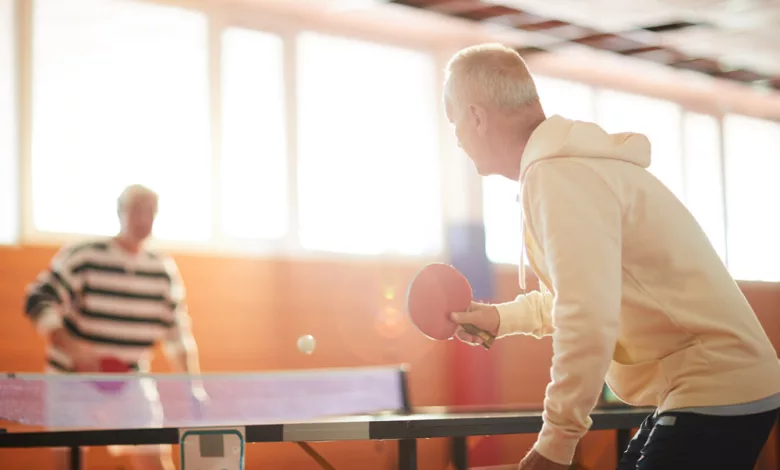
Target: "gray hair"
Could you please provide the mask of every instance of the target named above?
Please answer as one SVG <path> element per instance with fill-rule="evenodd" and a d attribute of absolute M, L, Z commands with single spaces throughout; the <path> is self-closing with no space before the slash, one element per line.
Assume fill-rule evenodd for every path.
<path fill-rule="evenodd" d="M 117 199 L 117 209 L 121 211 L 122 207 L 123 207 L 139 196 L 151 196 L 158 200 L 159 196 L 156 192 L 143 185 L 138 184 L 134 184 L 125 188 Z"/>
<path fill-rule="evenodd" d="M 446 99 L 458 107 L 471 103 L 507 109 L 519 108 L 538 100 L 538 94 L 530 72 L 525 62 L 518 52 L 501 44 L 492 43 L 471 46 L 461 50 L 452 57 L 447 65 L 444 91 Z"/>

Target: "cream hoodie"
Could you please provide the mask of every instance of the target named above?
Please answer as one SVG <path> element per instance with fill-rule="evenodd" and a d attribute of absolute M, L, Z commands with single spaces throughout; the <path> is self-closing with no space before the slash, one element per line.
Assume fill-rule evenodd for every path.
<path fill-rule="evenodd" d="M 594 124 L 551 116 L 534 131 L 523 154 L 520 173 L 526 255 L 543 288 L 518 297 L 515 301 L 499 305 L 500 324 L 499 335 L 526 334 L 539 338 L 552 334 L 554 354 L 544 405 L 544 424 L 535 447 L 542 456 L 562 464 L 570 464 L 578 441 L 591 425 L 590 413 L 598 402 L 605 378 L 612 391 L 625 402 L 640 406 L 656 406 L 661 410 L 746 403 L 780 392 L 780 365 L 775 350 L 748 303 L 691 213 L 647 168 L 650 164 L 650 143 L 645 136 L 633 133 L 609 134 Z"/>

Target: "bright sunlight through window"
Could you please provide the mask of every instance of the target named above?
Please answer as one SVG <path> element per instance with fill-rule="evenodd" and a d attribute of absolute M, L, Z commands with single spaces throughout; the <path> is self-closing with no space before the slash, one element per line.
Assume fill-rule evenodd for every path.
<path fill-rule="evenodd" d="M 221 207 L 221 225 L 223 234 L 232 238 L 255 239 L 280 238 L 287 232 L 288 217 L 287 184 L 287 135 L 284 72 L 284 44 L 279 36 L 258 31 L 230 28 L 223 34 L 222 102 Z"/>
<path fill-rule="evenodd" d="M 738 279 L 776 282 L 780 280 L 780 220 L 773 208 L 780 199 L 780 186 L 777 181 L 780 170 L 780 123 L 735 115 L 727 115 L 724 119 L 724 143 L 726 172 L 728 263 L 732 276 Z"/>
<path fill-rule="evenodd" d="M 686 180 L 685 203 L 705 232 L 722 260 L 726 261 L 726 232 L 724 212 L 724 194 L 721 159 L 720 128 L 718 120 L 710 115 L 686 112 L 683 120 L 684 150 L 684 157 Z"/>
<path fill-rule="evenodd" d="M 298 183 L 300 242 L 307 249 L 360 254 L 379 254 L 386 253 L 412 255 L 438 253 L 442 243 L 442 226 L 437 101 L 434 58 L 422 53 L 378 44 L 306 32 L 298 37 Z"/>
<path fill-rule="evenodd" d="M 133 183 L 146 184 L 161 193 L 160 213 L 154 230 L 158 238 L 190 241 L 210 239 L 212 229 L 212 195 L 207 62 L 207 24 L 203 15 L 179 9 L 137 2 L 96 0 L 35 0 L 34 6 L 32 186 L 33 220 L 36 230 L 48 232 L 110 235 L 117 230 L 116 199 L 123 187 Z"/>

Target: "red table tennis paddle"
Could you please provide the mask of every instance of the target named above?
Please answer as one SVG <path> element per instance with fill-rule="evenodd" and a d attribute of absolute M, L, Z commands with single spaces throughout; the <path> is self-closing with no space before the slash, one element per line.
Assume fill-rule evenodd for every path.
<path fill-rule="evenodd" d="M 415 276 L 409 286 L 407 294 L 407 310 L 413 324 L 426 336 L 435 340 L 446 340 L 452 338 L 460 325 L 468 333 L 482 339 L 482 348 L 489 349 L 495 339 L 495 336 L 470 324 L 458 325 L 450 319 L 450 314 L 454 312 L 464 312 L 469 309 L 472 301 L 472 289 L 469 282 L 464 275 L 452 266 L 441 263 L 431 263 L 422 268 Z"/>
<path fill-rule="evenodd" d="M 103 373 L 110 373 L 114 374 L 119 373 L 126 373 L 130 371 L 130 367 L 126 362 L 114 357 L 107 356 L 102 358 L 99 362 L 99 370 Z M 99 380 L 95 382 L 95 386 L 102 391 L 111 392 L 118 392 L 125 386 L 126 382 L 123 380 L 119 380 L 103 381 Z"/>

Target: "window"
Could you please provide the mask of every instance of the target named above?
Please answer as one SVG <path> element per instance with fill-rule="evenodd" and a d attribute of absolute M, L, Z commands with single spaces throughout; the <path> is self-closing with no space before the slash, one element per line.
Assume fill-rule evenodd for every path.
<path fill-rule="evenodd" d="M 442 223 L 438 119 L 434 60 L 424 53 L 377 44 L 307 32 L 298 37 L 298 190 L 300 242 L 307 249 L 359 254 L 391 253 L 413 255 L 439 253 L 442 243 Z"/>
<path fill-rule="evenodd" d="M 500 176 L 490 176 L 483 179 L 483 217 L 485 229 L 487 255 L 491 262 L 517 265 L 520 260 L 522 247 L 521 206 L 517 201 L 519 190 L 519 183 Z M 592 88 L 586 85 L 553 78 L 536 76 L 535 81 L 542 105 L 547 116 L 558 114 L 569 119 L 594 121 L 594 93 Z"/>
<path fill-rule="evenodd" d="M 723 120 L 726 176 L 728 264 L 732 275 L 740 280 L 780 281 L 780 220 L 775 207 L 780 198 L 780 186 L 776 180 L 780 172 L 780 124 L 773 122 L 737 115 L 728 115 Z"/>
<path fill-rule="evenodd" d="M 223 234 L 233 238 L 254 239 L 283 237 L 287 231 L 288 218 L 287 183 L 287 158 L 286 93 L 284 79 L 284 45 L 281 37 L 263 32 L 232 28 L 224 32 L 222 39 L 222 147 L 220 171 L 221 175 L 221 226 Z"/>
<path fill-rule="evenodd" d="M 0 244 L 11 244 L 17 242 L 19 235 L 20 209 L 19 186 L 19 157 L 17 141 L 16 95 L 15 76 L 17 69 L 15 59 L 15 33 L 14 20 L 15 16 L 13 0 L 0 0 L 0 97 L 4 97 L 0 102 Z"/>
<path fill-rule="evenodd" d="M 685 200 L 687 206 L 702 227 L 721 258 L 726 262 L 726 233 L 724 207 L 724 194 L 722 172 L 720 124 L 715 117 L 686 111 L 683 122 L 684 157 L 686 181 Z"/>
<path fill-rule="evenodd" d="M 212 190 L 207 52 L 207 23 L 202 15 L 181 9 L 120 0 L 35 0 L 34 7 L 33 68 L 32 211 L 34 229 L 47 232 L 109 235 L 117 231 L 116 198 L 127 184 L 146 184 L 160 193 L 160 212 L 154 231 L 159 238 L 189 241 L 210 239 L 212 232 Z"/>
<path fill-rule="evenodd" d="M 511 264 L 518 265 L 520 261 L 523 241 L 522 234 L 522 208 L 518 198 L 520 188 L 519 183 L 498 175 L 492 175 L 483 178 L 483 221 L 485 229 L 485 248 L 488 259 L 494 263 Z"/>
<path fill-rule="evenodd" d="M 584 84 L 551 77 L 537 76 L 534 79 L 543 108 L 548 117 L 557 114 L 569 119 L 588 121 L 594 121 L 595 99 L 595 93 L 593 88 Z"/>
<path fill-rule="evenodd" d="M 651 140 L 652 160 L 649 170 L 665 184 L 680 200 L 684 201 L 684 180 L 682 154 L 682 113 L 679 105 L 672 102 L 610 90 L 603 90 L 598 93 L 596 117 L 599 124 L 609 133 L 628 132 L 636 132 L 644 134 Z"/>

